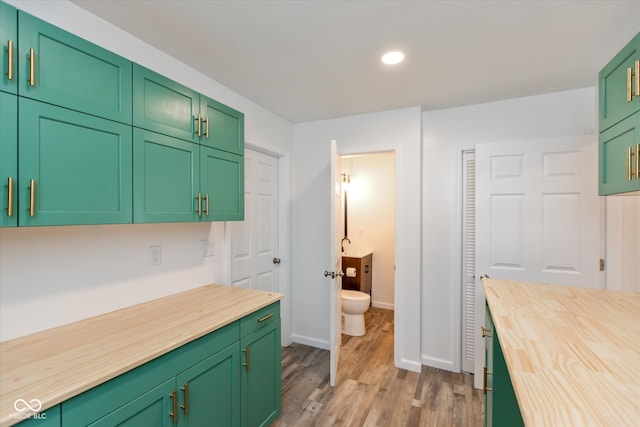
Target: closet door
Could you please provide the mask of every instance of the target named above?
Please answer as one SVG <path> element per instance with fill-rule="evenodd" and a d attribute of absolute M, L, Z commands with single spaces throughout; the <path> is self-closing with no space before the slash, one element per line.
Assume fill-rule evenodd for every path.
<path fill-rule="evenodd" d="M 463 166 L 462 213 L 462 275 L 461 279 L 462 293 L 462 371 L 474 373 L 475 353 L 475 342 L 478 331 L 475 321 L 475 151 L 465 151 L 462 158 Z"/>

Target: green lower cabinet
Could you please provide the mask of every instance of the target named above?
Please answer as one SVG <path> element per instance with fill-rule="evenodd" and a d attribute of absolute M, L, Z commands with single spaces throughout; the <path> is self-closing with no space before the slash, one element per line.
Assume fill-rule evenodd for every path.
<path fill-rule="evenodd" d="M 19 161 L 18 220 L 20 226 L 132 223 L 132 131 L 130 126 L 24 98 L 19 99 Z"/>
<path fill-rule="evenodd" d="M 599 195 L 606 195 L 640 190 L 640 172 L 638 168 L 640 164 L 640 111 L 602 132 L 599 137 Z"/>
<path fill-rule="evenodd" d="M 199 191 L 200 161 L 199 154 L 200 148 L 197 144 L 152 132 L 134 128 L 134 223 L 169 222 L 190 222 L 199 221 L 196 196 Z"/>
<path fill-rule="evenodd" d="M 497 331 L 494 326 L 488 305 L 486 308 L 486 316 L 487 332 L 491 334 L 485 338 L 486 361 L 485 382 L 485 427 L 513 427 L 524 426 L 524 424 L 509 374 L 507 366 L 500 345 Z"/>
<path fill-rule="evenodd" d="M 17 193 L 18 171 L 18 133 L 17 96 L 2 92 L 0 92 L 0 130 L 0 203 L 1 210 L 0 215 L 0 227 L 13 227 L 17 226 Z"/>
<path fill-rule="evenodd" d="M 238 426 L 240 422 L 240 407 L 239 362 L 240 354 L 238 344 L 233 345 L 178 375 L 177 380 L 177 387 L 179 399 L 179 408 L 178 425 L 185 427 L 207 426 L 214 427 Z"/>
<path fill-rule="evenodd" d="M 241 346 L 244 358 L 241 371 L 242 409 L 241 423 L 242 427 L 269 426 L 281 413 L 281 330 L 279 314 L 279 307 L 266 307 L 273 315 L 264 320 L 259 328 L 242 339 Z M 267 317 L 269 313 L 258 313 L 258 321 Z"/>
<path fill-rule="evenodd" d="M 204 198 L 203 205 L 203 220 L 214 221 L 244 221 L 244 156 L 233 154 L 203 146 L 201 146 L 200 157 L 200 167 L 201 171 L 200 182 L 200 190 Z"/>
<path fill-rule="evenodd" d="M 19 427 L 61 427 L 62 423 L 61 419 L 61 415 L 60 404 L 34 415 L 30 418 L 26 419 L 18 424 Z"/>

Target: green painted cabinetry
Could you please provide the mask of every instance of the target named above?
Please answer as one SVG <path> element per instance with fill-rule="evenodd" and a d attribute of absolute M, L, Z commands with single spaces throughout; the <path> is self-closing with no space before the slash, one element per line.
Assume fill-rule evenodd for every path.
<path fill-rule="evenodd" d="M 2 56 L 0 60 L 1 69 L 0 78 L 0 90 L 16 94 L 18 90 L 18 71 L 17 66 L 18 50 L 18 39 L 17 10 L 13 7 L 0 1 L 0 43 L 2 47 Z"/>
<path fill-rule="evenodd" d="M 200 183 L 203 200 L 202 205 L 203 217 L 210 221 L 228 221 L 244 219 L 244 157 L 201 145 L 200 150 L 200 168 L 201 172 Z"/>
<path fill-rule="evenodd" d="M 132 62 L 61 29 L 20 11 L 18 15 L 19 30 L 18 67 L 20 75 L 19 84 L 19 95 L 56 105 L 124 123 L 131 124 L 132 118 Z"/>
<path fill-rule="evenodd" d="M 640 123 L 640 32 L 599 72 L 599 195 L 606 195 L 640 190 L 640 134 L 638 130 Z"/>
<path fill-rule="evenodd" d="M 280 415 L 281 401 L 281 366 L 281 332 L 278 302 L 261 310 L 241 320 L 241 332 L 243 336 L 241 343 L 243 358 L 241 376 L 242 404 L 242 427 L 268 426 Z"/>
<path fill-rule="evenodd" d="M 244 115 L 240 112 L 207 97 L 200 95 L 200 112 L 203 122 L 203 128 L 200 143 L 221 150 L 240 155 L 244 155 Z"/>
<path fill-rule="evenodd" d="M 482 329 L 485 340 L 486 364 L 484 372 L 485 396 L 485 427 L 516 427 L 524 425 L 504 357 L 501 348 L 497 332 L 494 326 L 489 307 L 486 306 L 486 327 Z"/>
<path fill-rule="evenodd" d="M 17 103 L 18 97 L 8 93 L 0 92 L 0 140 L 0 206 L 2 210 L 0 213 L 0 227 L 13 226 L 17 226 L 17 193 L 18 171 L 18 155 L 17 116 L 18 112 Z"/>
<path fill-rule="evenodd" d="M 19 99 L 19 126 L 20 140 L 19 147 L 18 218 L 20 226 L 84 224 L 130 223 L 132 216 L 132 143 L 131 128 L 123 124 L 24 98 Z"/>

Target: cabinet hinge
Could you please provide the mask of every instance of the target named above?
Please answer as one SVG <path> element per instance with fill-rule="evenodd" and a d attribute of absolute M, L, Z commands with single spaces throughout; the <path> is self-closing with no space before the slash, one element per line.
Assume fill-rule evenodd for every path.
<path fill-rule="evenodd" d="M 599 262 L 599 270 L 601 271 L 605 271 L 605 261 L 604 259 L 600 259 Z"/>

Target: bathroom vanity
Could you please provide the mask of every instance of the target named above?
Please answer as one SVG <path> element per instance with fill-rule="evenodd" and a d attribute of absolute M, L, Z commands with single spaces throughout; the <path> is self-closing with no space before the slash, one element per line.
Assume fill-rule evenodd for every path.
<path fill-rule="evenodd" d="M 348 253 L 342 256 L 342 270 L 345 274 L 342 279 L 342 288 L 346 290 L 354 290 L 366 293 L 371 295 L 372 283 L 372 252 L 366 252 L 361 254 L 355 253 Z M 347 268 L 354 268 L 356 272 L 355 277 L 350 277 L 347 273 Z"/>

